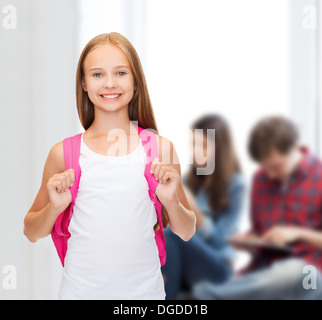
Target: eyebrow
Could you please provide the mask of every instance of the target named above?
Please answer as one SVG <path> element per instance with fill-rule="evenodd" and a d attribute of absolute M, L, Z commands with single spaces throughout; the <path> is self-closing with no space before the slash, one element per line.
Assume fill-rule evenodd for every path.
<path fill-rule="evenodd" d="M 113 68 L 115 69 L 122 68 L 126 68 L 130 69 L 131 68 L 127 65 L 119 65 Z M 89 71 L 98 70 L 103 70 L 103 68 L 98 67 L 94 67 L 90 69 L 89 70 Z"/>

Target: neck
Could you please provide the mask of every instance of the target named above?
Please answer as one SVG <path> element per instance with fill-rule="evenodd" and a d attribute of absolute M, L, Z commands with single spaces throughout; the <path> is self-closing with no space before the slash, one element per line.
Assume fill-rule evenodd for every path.
<path fill-rule="evenodd" d="M 94 136 L 101 135 L 116 135 L 125 134 L 129 135 L 134 128 L 133 124 L 130 121 L 128 114 L 128 107 L 125 107 L 117 111 L 110 111 L 102 110 L 101 108 L 94 106 L 95 114 L 94 120 L 90 127 L 88 128 L 87 132 Z"/>

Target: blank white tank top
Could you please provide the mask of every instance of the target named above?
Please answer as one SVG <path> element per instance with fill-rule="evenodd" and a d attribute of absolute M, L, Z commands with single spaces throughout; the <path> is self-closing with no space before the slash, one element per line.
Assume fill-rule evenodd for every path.
<path fill-rule="evenodd" d="M 108 156 L 97 153 L 88 148 L 84 142 L 82 133 L 79 163 L 81 168 L 81 176 L 73 213 L 68 229 L 71 235 L 68 241 L 68 246 L 58 299 L 118 299 L 122 300 L 143 299 L 165 299 L 165 292 L 157 246 L 155 241 L 153 228 L 157 221 L 156 211 L 148 192 L 148 184 L 144 175 L 145 165 L 145 152 L 141 140 L 136 150 L 126 156 Z"/>

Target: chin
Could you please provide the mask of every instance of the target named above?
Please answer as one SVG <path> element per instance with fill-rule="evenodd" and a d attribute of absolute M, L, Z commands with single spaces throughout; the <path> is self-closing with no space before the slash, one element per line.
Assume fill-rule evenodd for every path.
<path fill-rule="evenodd" d="M 128 106 L 128 104 L 125 104 L 120 102 L 116 103 L 107 102 L 102 104 L 103 103 L 96 104 L 96 106 L 100 109 L 104 111 L 113 112 L 123 109 L 123 108 Z"/>

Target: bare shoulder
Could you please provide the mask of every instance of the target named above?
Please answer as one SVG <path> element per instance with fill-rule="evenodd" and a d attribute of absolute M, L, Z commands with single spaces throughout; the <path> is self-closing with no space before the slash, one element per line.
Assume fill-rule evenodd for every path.
<path fill-rule="evenodd" d="M 50 149 L 48 156 L 47 161 L 52 170 L 56 173 L 62 172 L 66 170 L 65 165 L 64 154 L 63 145 L 63 141 L 61 141 L 57 143 Z"/>
<path fill-rule="evenodd" d="M 156 139 L 158 144 L 159 156 L 160 161 L 164 163 L 169 164 L 176 168 L 179 173 L 181 173 L 180 165 L 178 156 L 174 145 L 172 141 L 165 137 L 156 134 Z"/>

